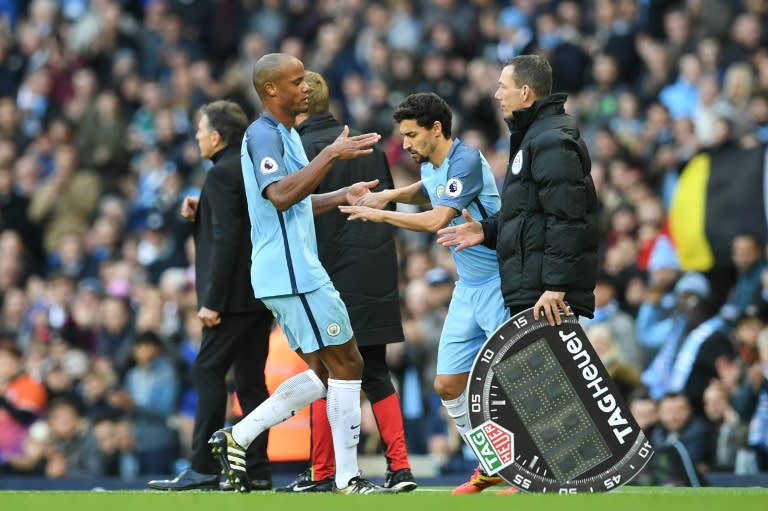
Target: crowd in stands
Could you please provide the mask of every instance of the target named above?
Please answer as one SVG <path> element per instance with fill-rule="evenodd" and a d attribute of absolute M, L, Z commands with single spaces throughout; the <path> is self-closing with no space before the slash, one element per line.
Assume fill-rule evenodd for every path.
<path fill-rule="evenodd" d="M 765 233 L 746 228 L 732 233 L 730 262 L 709 272 L 693 272 L 684 267 L 664 226 L 682 168 L 699 151 L 760 147 L 768 138 L 768 0 L 138 0 L 0 0 L 0 473 L 44 474 L 49 477 L 100 476 L 132 477 L 173 472 L 188 450 L 195 399 L 188 372 L 201 338 L 194 294 L 193 254 L 189 226 L 177 215 L 181 198 L 199 190 L 210 162 L 201 159 L 194 138 L 197 108 L 212 99 L 233 98 L 255 119 L 260 107 L 249 78 L 251 66 L 263 53 L 290 52 L 328 80 L 336 116 L 358 130 L 380 132 L 397 186 L 418 180 L 419 169 L 402 147 L 391 116 L 394 107 L 409 93 L 434 91 L 447 100 L 454 112 L 454 136 L 484 151 L 501 188 L 509 157 L 507 131 L 493 99 L 502 62 L 521 53 L 540 53 L 552 62 L 555 91 L 568 93 L 567 111 L 577 118 L 589 147 L 601 206 L 601 264 L 595 318 L 582 318 L 590 338 L 655 447 L 681 443 L 699 469 L 744 473 L 768 470 L 768 268 Z M 465 472 L 475 464 L 444 419 L 432 387 L 437 342 L 456 274 L 450 255 L 429 234 L 398 232 L 405 343 L 389 345 L 388 358 L 400 389 L 410 453 L 432 455 L 438 473 Z M 378 449 L 373 435 L 360 449 Z M 766 215 L 764 211 L 743 211 L 745 217 Z"/>

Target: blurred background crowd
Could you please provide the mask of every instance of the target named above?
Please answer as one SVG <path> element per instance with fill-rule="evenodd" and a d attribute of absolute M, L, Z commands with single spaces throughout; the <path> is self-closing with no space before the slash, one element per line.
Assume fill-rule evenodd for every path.
<path fill-rule="evenodd" d="M 251 66 L 265 52 L 289 52 L 328 80 L 336 116 L 356 129 L 379 131 L 397 186 L 418 180 L 419 169 L 402 147 L 390 116 L 395 106 L 411 92 L 434 91 L 447 100 L 454 112 L 454 135 L 483 151 L 501 185 L 509 157 L 507 131 L 492 97 L 503 61 L 521 53 L 541 53 L 552 62 L 555 90 L 570 93 L 566 109 L 579 120 L 593 160 L 592 171 L 601 202 L 602 254 L 595 319 L 583 321 L 589 336 L 654 445 L 682 444 L 700 469 L 744 473 L 768 470 L 768 282 L 764 210 L 738 212 L 762 228 L 734 230 L 726 237 L 727 259 L 703 272 L 687 271 L 664 224 L 683 168 L 700 151 L 751 151 L 768 141 L 768 0 L 0 0 L 0 472 L 71 476 L 139 476 L 175 472 L 189 447 L 195 398 L 187 373 L 200 342 L 189 226 L 177 215 L 182 197 L 198 192 L 210 162 L 201 160 L 194 137 L 197 107 L 218 97 L 237 100 L 254 119 L 260 108 L 250 80 Z M 405 343 L 389 346 L 389 361 L 401 393 L 410 453 L 431 455 L 438 473 L 463 472 L 474 466 L 451 427 L 447 428 L 431 386 L 438 337 L 456 275 L 450 254 L 426 233 L 398 232 Z M 375 425 L 360 450 L 376 452 Z M 740 168 L 726 169 L 737 183 Z M 746 185 L 762 191 L 762 181 Z"/>

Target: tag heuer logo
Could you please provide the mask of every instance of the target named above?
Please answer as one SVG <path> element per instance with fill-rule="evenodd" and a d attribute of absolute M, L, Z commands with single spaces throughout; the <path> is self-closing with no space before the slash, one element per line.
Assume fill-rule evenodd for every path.
<path fill-rule="evenodd" d="M 496 473 L 514 462 L 514 434 L 496 423 L 490 420 L 469 431 L 466 435 L 472 448 L 486 473 L 491 475 Z"/>

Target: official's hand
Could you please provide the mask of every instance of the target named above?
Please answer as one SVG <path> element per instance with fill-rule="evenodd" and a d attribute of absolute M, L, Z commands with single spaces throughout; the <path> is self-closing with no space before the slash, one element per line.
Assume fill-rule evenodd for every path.
<path fill-rule="evenodd" d="M 355 183 L 348 188 L 346 195 L 347 204 L 351 205 L 355 205 L 364 197 L 372 194 L 371 189 L 375 188 L 379 183 L 379 179 L 365 182 L 359 182 Z"/>
<path fill-rule="evenodd" d="M 363 206 L 372 208 L 377 209 L 384 209 L 389 204 L 390 200 L 389 200 L 386 192 L 371 192 L 360 197 L 358 201 L 353 204 L 359 206 Z"/>
<path fill-rule="evenodd" d="M 197 209 L 199 203 L 199 199 L 191 196 L 186 196 L 183 200 L 180 210 L 180 215 L 184 218 L 189 221 L 194 221 Z"/>
<path fill-rule="evenodd" d="M 534 306 L 533 314 L 535 321 L 539 319 L 541 310 L 543 307 L 544 313 L 550 326 L 560 325 L 562 322 L 559 311 L 562 310 L 567 315 L 573 315 L 565 301 L 565 292 L 557 291 L 545 291 L 541 296 Z"/>
<path fill-rule="evenodd" d="M 208 328 L 212 328 L 216 326 L 221 323 L 221 316 L 219 312 L 205 307 L 201 307 L 198 312 L 198 317 L 201 321 L 204 326 Z"/>
<path fill-rule="evenodd" d="M 328 148 L 336 153 L 338 159 L 345 160 L 353 159 L 363 155 L 370 154 L 374 151 L 372 148 L 382 137 L 377 133 L 370 133 L 349 137 L 349 127 L 345 125 L 342 132 L 333 143 Z"/>
<path fill-rule="evenodd" d="M 346 219 L 350 221 L 357 220 L 379 222 L 383 221 L 383 213 L 381 210 L 360 206 L 339 206 L 339 211 L 350 216 Z"/>
<path fill-rule="evenodd" d="M 484 233 L 481 224 L 474 219 L 470 214 L 467 209 L 462 209 L 462 215 L 466 222 L 462 224 L 454 226 L 448 226 L 437 231 L 438 237 L 437 242 L 444 247 L 449 247 L 454 246 L 457 252 L 467 248 L 481 244 L 484 240 Z"/>

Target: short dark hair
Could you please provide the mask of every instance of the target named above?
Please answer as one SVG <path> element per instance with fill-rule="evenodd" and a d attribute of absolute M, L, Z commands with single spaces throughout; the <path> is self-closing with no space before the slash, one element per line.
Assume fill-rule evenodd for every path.
<path fill-rule="evenodd" d="M 149 330 L 145 330 L 138 333 L 134 340 L 134 345 L 142 344 L 146 344 L 153 345 L 161 349 L 163 348 L 163 343 L 159 336 L 153 331 Z"/>
<path fill-rule="evenodd" d="M 450 138 L 452 127 L 452 113 L 450 108 L 446 102 L 435 93 L 417 93 L 410 95 L 403 100 L 393 113 L 394 120 L 399 123 L 403 120 L 415 120 L 418 126 L 430 129 L 436 120 L 441 123 L 442 133 L 445 138 Z"/>
<path fill-rule="evenodd" d="M 510 59 L 505 62 L 504 67 L 510 66 L 514 66 L 514 78 L 517 86 L 528 85 L 532 90 L 537 99 L 551 94 L 552 86 L 552 69 L 550 63 L 544 58 L 538 55 L 520 55 Z"/>
<path fill-rule="evenodd" d="M 246 114 L 238 104 L 228 100 L 217 100 L 202 106 L 200 109 L 201 114 L 206 116 L 208 120 L 210 129 L 218 132 L 221 137 L 223 143 L 227 146 L 240 143 L 249 123 Z"/>

